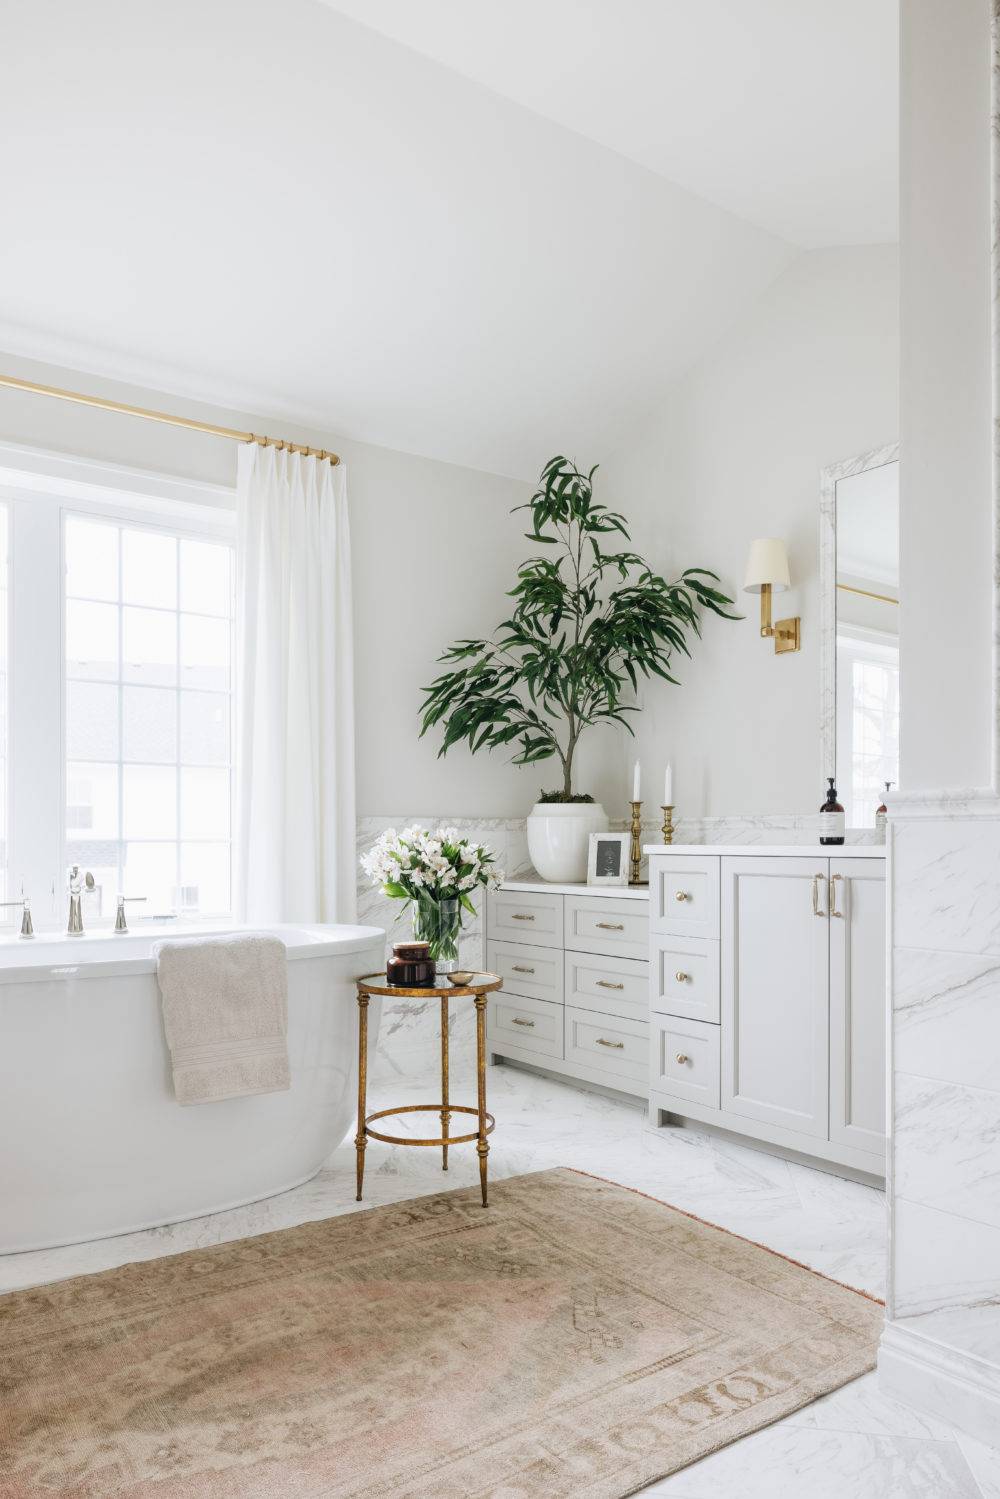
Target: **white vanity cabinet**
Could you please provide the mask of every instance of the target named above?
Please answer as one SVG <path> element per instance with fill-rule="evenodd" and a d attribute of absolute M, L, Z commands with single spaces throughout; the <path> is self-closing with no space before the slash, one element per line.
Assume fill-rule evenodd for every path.
<path fill-rule="evenodd" d="M 735 848 L 709 853 L 650 848 L 651 914 L 650 928 L 651 1112 L 656 1123 L 664 1112 L 688 1117 L 873 1174 L 884 1172 L 885 950 L 884 850 L 874 847 L 836 849 L 818 846 L 763 851 Z"/>
<path fill-rule="evenodd" d="M 649 1064 L 649 900 L 645 888 L 545 884 L 539 881 L 512 881 L 488 895 L 485 916 L 485 956 L 487 968 L 503 977 L 504 988 L 489 997 L 487 1005 L 488 1048 L 492 1057 L 532 1064 L 571 1078 L 597 1084 L 646 1099 Z"/>

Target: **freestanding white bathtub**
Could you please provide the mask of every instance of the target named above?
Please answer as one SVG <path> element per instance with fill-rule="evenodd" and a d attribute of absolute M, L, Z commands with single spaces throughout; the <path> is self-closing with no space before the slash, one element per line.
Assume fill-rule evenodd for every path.
<path fill-rule="evenodd" d="M 287 944 L 289 1001 L 288 1038 L 292 1083 L 290 1091 L 183 1107 L 175 1103 L 152 950 L 164 938 L 195 935 L 193 928 L 171 924 L 127 935 L 97 933 L 71 939 L 0 940 L 0 1253 L 50 1247 L 172 1222 L 242 1204 L 286 1190 L 312 1177 L 349 1130 L 356 1108 L 356 978 L 383 966 L 385 933 L 379 928 L 352 926 L 277 926 L 266 929 Z"/>

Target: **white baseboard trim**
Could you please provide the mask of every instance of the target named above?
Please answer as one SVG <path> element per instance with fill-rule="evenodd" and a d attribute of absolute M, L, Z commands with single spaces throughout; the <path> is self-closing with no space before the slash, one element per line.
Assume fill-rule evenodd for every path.
<path fill-rule="evenodd" d="M 937 1342 L 910 1327 L 889 1321 L 883 1330 L 878 1357 L 878 1382 L 882 1393 L 938 1419 L 989 1446 L 996 1446 L 1000 1429 L 1000 1366 Z"/>

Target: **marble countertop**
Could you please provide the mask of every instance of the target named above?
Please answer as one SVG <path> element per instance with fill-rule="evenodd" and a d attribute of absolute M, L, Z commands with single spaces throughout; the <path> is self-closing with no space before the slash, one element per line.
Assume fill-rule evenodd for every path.
<path fill-rule="evenodd" d="M 577 883 L 548 883 L 537 876 L 505 880 L 502 888 L 506 891 L 537 892 L 547 892 L 571 895 L 594 895 L 636 899 L 648 901 L 649 895 L 648 885 L 638 886 Z"/>
<path fill-rule="evenodd" d="M 885 859 L 886 845 L 866 844 L 821 845 L 817 843 L 787 844 L 746 843 L 738 844 L 705 843 L 693 844 L 675 843 L 666 846 L 662 842 L 644 845 L 643 856 L 665 855 L 696 855 L 761 857 L 784 856 Z"/>

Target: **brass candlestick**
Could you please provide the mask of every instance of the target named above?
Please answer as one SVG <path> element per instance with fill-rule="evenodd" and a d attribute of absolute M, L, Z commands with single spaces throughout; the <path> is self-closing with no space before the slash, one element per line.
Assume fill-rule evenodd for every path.
<path fill-rule="evenodd" d="M 630 858 L 631 864 L 630 885 L 639 885 L 643 883 L 640 878 L 640 873 L 642 853 L 641 838 L 641 801 L 632 801 L 630 804 L 632 809 Z"/>
<path fill-rule="evenodd" d="M 665 805 L 660 808 L 663 813 L 662 834 L 662 840 L 665 845 L 673 844 L 673 834 L 674 836 L 673 813 L 674 809 L 673 805 Z"/>

